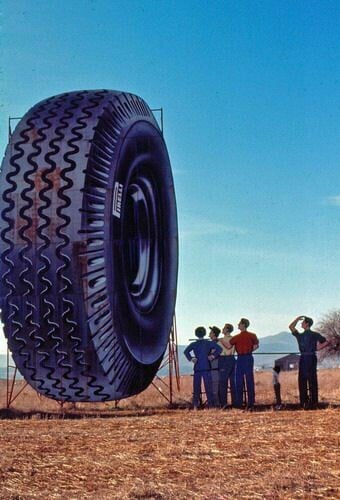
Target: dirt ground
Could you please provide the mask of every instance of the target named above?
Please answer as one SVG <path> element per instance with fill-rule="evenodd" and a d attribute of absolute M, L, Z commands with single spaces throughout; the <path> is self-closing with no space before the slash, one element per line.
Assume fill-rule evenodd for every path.
<path fill-rule="evenodd" d="M 181 499 L 196 498 L 203 499 L 256 498 L 263 499 L 310 498 L 340 498 L 339 471 L 339 410 L 326 409 L 312 412 L 292 411 L 253 413 L 244 413 L 234 410 L 225 412 L 213 410 L 195 412 L 187 410 L 164 411 L 154 415 L 127 416 L 105 419 L 101 418 L 70 420 L 4 420 L 0 422 L 0 498 L 5 499 L 47 498 L 52 499 L 112 499 Z"/>
<path fill-rule="evenodd" d="M 185 407 L 191 392 L 192 377 L 182 377 L 182 392 L 174 394 L 179 407 L 170 411 L 156 387 L 161 386 L 165 392 L 164 381 L 159 381 L 142 394 L 120 403 L 117 409 L 113 402 L 97 405 L 78 404 L 74 410 L 69 403 L 61 410 L 57 403 L 39 397 L 28 387 L 14 402 L 11 416 L 20 417 L 0 419 L 0 499 L 7 499 L 189 499 L 314 499 L 319 498 L 340 499 L 339 465 L 340 461 L 340 370 L 328 370 L 319 373 L 321 399 L 325 409 L 310 411 L 296 410 L 296 373 L 283 376 L 283 394 L 287 410 L 275 411 L 271 408 L 272 396 L 269 373 L 256 374 L 258 410 L 251 413 L 238 410 L 211 410 L 193 411 Z M 0 386 L 0 399 L 5 417 L 6 388 L 4 381 Z"/>

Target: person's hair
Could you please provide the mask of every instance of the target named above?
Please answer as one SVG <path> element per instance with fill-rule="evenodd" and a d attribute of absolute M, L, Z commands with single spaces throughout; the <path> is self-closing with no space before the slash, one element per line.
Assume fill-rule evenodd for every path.
<path fill-rule="evenodd" d="M 245 318 L 241 318 L 240 323 L 244 325 L 247 329 L 248 328 L 250 324 L 249 320 Z"/>
<path fill-rule="evenodd" d="M 230 333 L 233 332 L 234 328 L 232 324 L 230 324 L 226 323 L 225 326 L 225 327 Z"/>
<path fill-rule="evenodd" d="M 309 326 L 310 328 L 313 324 L 313 319 L 309 317 L 305 316 L 304 319 L 304 320 Z"/>
<path fill-rule="evenodd" d="M 206 335 L 206 331 L 205 327 L 201 326 L 195 329 L 195 334 L 198 338 L 202 338 Z"/>
<path fill-rule="evenodd" d="M 220 328 L 216 327 L 217 326 L 215 326 L 209 327 L 210 331 L 213 332 L 216 337 L 218 337 L 218 335 L 219 335 L 221 331 Z"/>
<path fill-rule="evenodd" d="M 273 369 L 278 373 L 280 373 L 281 369 L 282 368 L 278 365 L 275 365 Z"/>

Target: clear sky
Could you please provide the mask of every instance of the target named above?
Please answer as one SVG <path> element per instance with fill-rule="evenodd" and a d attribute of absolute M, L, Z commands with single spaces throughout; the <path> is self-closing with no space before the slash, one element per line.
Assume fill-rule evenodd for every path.
<path fill-rule="evenodd" d="M 1 0 L 1 38 L 0 147 L 3 152 L 7 141 L 7 116 L 21 116 L 39 100 L 69 90 L 103 88 L 133 92 L 144 98 L 151 107 L 164 107 L 164 131 L 174 173 L 178 207 L 180 238 L 180 263 L 177 308 L 177 323 L 180 343 L 186 343 L 196 325 L 236 323 L 242 315 L 251 319 L 251 329 L 261 337 L 284 330 L 296 314 L 308 314 L 316 319 L 340 305 L 340 175 L 340 2 L 327 0 L 271 1 L 107 0 L 48 0 Z M 6 349 L 3 337 L 0 341 L 0 353 Z"/>

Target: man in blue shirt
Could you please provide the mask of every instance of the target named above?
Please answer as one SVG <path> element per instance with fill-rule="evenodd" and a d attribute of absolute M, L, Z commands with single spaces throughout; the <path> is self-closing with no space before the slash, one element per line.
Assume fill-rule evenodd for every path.
<path fill-rule="evenodd" d="M 298 376 L 300 403 L 303 408 L 316 408 L 318 404 L 317 360 L 316 351 L 323 349 L 329 344 L 325 337 L 318 333 L 311 330 L 313 323 L 312 318 L 305 316 L 299 316 L 288 326 L 294 336 L 296 337 L 301 355 L 299 363 L 299 374 Z M 304 330 L 301 334 L 296 328 L 298 321 L 302 321 L 301 326 Z"/>
<path fill-rule="evenodd" d="M 206 335 L 206 329 L 203 327 L 196 327 L 195 334 L 198 340 L 193 342 L 186 347 L 184 354 L 189 361 L 193 362 L 194 366 L 193 389 L 193 405 L 194 409 L 197 409 L 199 405 L 201 390 L 201 382 L 203 377 L 205 390 L 209 407 L 214 407 L 214 402 L 212 389 L 211 372 L 210 362 L 217 358 L 222 351 L 222 348 L 217 343 L 213 343 L 203 337 Z"/>

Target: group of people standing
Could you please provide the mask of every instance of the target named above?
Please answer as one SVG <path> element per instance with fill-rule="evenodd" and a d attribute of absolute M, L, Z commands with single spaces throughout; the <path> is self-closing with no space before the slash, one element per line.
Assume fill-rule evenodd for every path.
<path fill-rule="evenodd" d="M 208 406 L 227 408 L 228 385 L 230 390 L 231 400 L 231 405 L 236 408 L 242 408 L 243 402 L 244 381 L 246 385 L 247 397 L 247 408 L 251 410 L 254 406 L 255 400 L 254 371 L 254 361 L 252 353 L 259 347 L 259 341 L 256 335 L 248 331 L 250 323 L 248 319 L 242 317 L 238 325 L 240 332 L 234 336 L 230 335 L 234 329 L 232 324 L 226 323 L 222 330 L 223 338 L 219 338 L 220 330 L 217 326 L 210 327 L 210 341 L 204 338 L 207 330 L 203 327 L 195 328 L 195 334 L 198 339 L 187 346 L 184 352 L 185 357 L 194 364 L 193 397 L 193 408 L 198 408 L 200 401 L 202 378 L 204 383 Z M 237 359 L 234 358 L 237 352 Z"/>
<path fill-rule="evenodd" d="M 250 323 L 248 319 L 242 317 L 238 324 L 239 333 L 234 336 L 231 335 L 234 329 L 232 324 L 226 323 L 222 329 L 223 337 L 219 338 L 220 330 L 217 326 L 210 327 L 209 340 L 205 339 L 206 333 L 205 327 L 200 326 L 195 329 L 196 341 L 190 343 L 183 352 L 186 358 L 194 364 L 193 390 L 193 406 L 196 410 L 200 406 L 201 398 L 201 385 L 203 379 L 208 407 L 213 408 L 226 408 L 228 403 L 228 387 L 231 395 L 231 407 L 242 408 L 244 401 L 244 394 L 246 394 L 246 408 L 252 410 L 255 404 L 254 359 L 252 354 L 259 346 L 259 341 L 256 335 L 248 330 Z M 326 338 L 319 333 L 311 330 L 313 323 L 312 318 L 305 316 L 297 316 L 288 327 L 297 339 L 300 355 L 298 379 L 300 402 L 302 408 L 317 408 L 318 402 L 317 363 L 316 351 L 325 348 L 329 343 Z M 277 407 L 281 407 L 280 383 L 278 378 L 279 370 L 273 368 L 273 386 L 276 398 Z M 299 332 L 296 327 L 300 321 L 304 332 Z"/>

